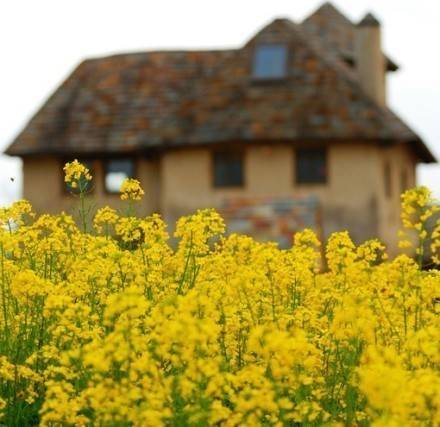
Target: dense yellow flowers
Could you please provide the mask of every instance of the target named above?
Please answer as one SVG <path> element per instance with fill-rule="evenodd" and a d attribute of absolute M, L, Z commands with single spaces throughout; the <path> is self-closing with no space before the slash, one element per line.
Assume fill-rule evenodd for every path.
<path fill-rule="evenodd" d="M 425 187 L 420 187 L 409 190 L 402 194 L 402 208 L 401 217 L 403 226 L 406 231 L 401 231 L 400 235 L 404 238 L 400 243 L 400 248 L 405 248 L 415 246 L 415 250 L 420 264 L 423 261 L 427 247 L 431 249 L 432 255 L 432 260 L 439 265 L 440 246 L 439 242 L 440 232 L 440 219 L 438 219 L 435 228 L 432 222 L 440 212 L 440 206 L 436 203 L 432 203 L 432 198 L 430 190 Z M 430 229 L 434 228 L 434 232 L 430 233 Z"/>
<path fill-rule="evenodd" d="M 73 162 L 68 163 L 64 166 L 65 178 L 65 182 L 71 185 L 71 187 L 75 189 L 78 188 L 82 191 L 83 182 L 91 181 L 92 177 L 87 167 L 75 159 Z"/>
<path fill-rule="evenodd" d="M 384 245 L 375 240 L 356 246 L 346 232 L 335 233 L 322 251 L 316 235 L 309 229 L 294 235 L 292 248 L 280 251 L 274 243 L 259 243 L 247 236 L 226 235 L 223 220 L 214 210 L 203 210 L 178 221 L 175 234 L 177 245 L 171 245 L 165 224 L 157 214 L 146 218 L 124 215 L 110 208 L 100 209 L 93 220 L 94 232 L 82 232 L 69 215 L 33 217 L 30 205 L 22 201 L 0 211 L 0 425 L 193 426 L 217 425 L 232 426 L 354 425 L 395 426 L 440 425 L 440 316 L 440 271 L 421 269 L 418 263 L 405 254 L 386 261 Z M 406 227 L 425 221 L 405 206 Z M 132 202 L 141 194 L 138 184 L 121 189 Z M 423 236 L 428 243 L 438 248 L 438 230 Z M 419 211 L 426 213 L 432 201 L 429 195 Z M 414 203 L 412 195 L 403 202 Z"/>
<path fill-rule="evenodd" d="M 108 235 L 112 226 L 117 222 L 119 217 L 116 211 L 110 207 L 106 206 L 106 207 L 98 209 L 97 213 L 96 213 L 93 221 L 95 229 L 98 233 L 102 233 L 104 229 L 107 236 Z"/>
<path fill-rule="evenodd" d="M 143 189 L 142 189 L 138 180 L 129 178 L 124 180 L 122 184 L 120 189 L 121 195 L 121 199 L 124 200 L 140 201 L 144 193 Z"/>

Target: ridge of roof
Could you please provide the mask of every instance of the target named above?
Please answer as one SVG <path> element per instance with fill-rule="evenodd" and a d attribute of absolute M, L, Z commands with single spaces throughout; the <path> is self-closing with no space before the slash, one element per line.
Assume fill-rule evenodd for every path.
<path fill-rule="evenodd" d="M 327 1 L 320 6 L 306 18 L 304 18 L 303 22 L 310 18 L 312 16 L 316 14 L 327 13 L 327 14 L 331 14 L 335 17 L 343 21 L 347 24 L 352 24 L 354 23 L 331 2 Z"/>
<path fill-rule="evenodd" d="M 320 36 L 323 44 L 326 44 L 329 49 L 337 50 L 341 56 L 351 61 L 354 59 L 354 33 L 356 26 L 352 21 L 335 6 L 332 3 L 328 2 L 319 7 L 301 22 L 301 26 L 309 33 L 313 33 Z M 388 71 L 397 71 L 399 67 L 388 55 L 384 54 Z"/>
<path fill-rule="evenodd" d="M 380 21 L 370 12 L 366 14 L 357 25 L 359 27 L 365 26 L 370 27 L 376 27 L 380 26 Z"/>

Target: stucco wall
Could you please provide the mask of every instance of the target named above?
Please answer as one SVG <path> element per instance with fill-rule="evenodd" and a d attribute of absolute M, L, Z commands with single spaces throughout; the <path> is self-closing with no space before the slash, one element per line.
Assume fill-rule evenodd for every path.
<path fill-rule="evenodd" d="M 398 232 L 401 227 L 400 215 L 401 195 L 403 191 L 416 185 L 416 179 L 415 175 L 416 165 L 416 159 L 404 145 L 399 146 L 385 147 L 378 150 L 377 175 L 381 177 L 381 183 L 380 190 L 378 194 L 379 212 L 378 224 L 380 237 L 388 246 L 392 254 L 397 253 L 398 249 L 397 245 L 398 241 L 396 237 Z M 384 182 L 385 176 L 385 166 L 387 162 L 390 166 L 391 176 L 391 191 L 389 196 L 386 194 Z M 407 188 L 403 185 L 402 178 L 402 173 L 406 173 Z"/>
<path fill-rule="evenodd" d="M 249 146 L 244 149 L 244 184 L 243 188 L 225 189 L 214 188 L 212 181 L 212 151 L 206 148 L 188 148 L 166 152 L 158 159 L 136 158 L 137 175 L 147 194 L 138 210 L 143 215 L 159 211 L 172 227 L 177 218 L 204 207 L 220 208 L 226 200 L 234 198 L 285 197 L 301 198 L 313 195 L 320 201 L 320 218 L 324 238 L 334 231 L 348 229 L 356 242 L 379 236 L 395 252 L 397 245 L 397 232 L 400 226 L 399 213 L 402 169 L 407 171 L 408 187 L 415 185 L 415 159 L 405 146 L 381 147 L 370 144 L 333 144 L 328 147 L 328 183 L 320 185 L 295 184 L 295 151 L 291 146 L 281 145 Z M 62 210 L 75 214 L 76 201 L 63 190 L 62 171 L 62 162 L 55 158 L 42 158 L 24 159 L 24 197 L 30 200 L 38 212 L 58 212 Z M 109 205 L 117 208 L 122 206 L 118 196 L 104 192 L 104 160 L 94 160 L 94 188 L 91 200 L 94 208 Z M 384 162 L 390 162 L 392 193 L 390 198 L 386 196 L 384 186 Z"/>
<path fill-rule="evenodd" d="M 35 210 L 40 213 L 45 212 L 53 213 L 58 212 L 62 209 L 61 201 L 61 177 L 60 164 L 56 159 L 47 157 L 40 157 L 36 158 L 23 158 L 23 197 L 31 202 Z"/>
<path fill-rule="evenodd" d="M 77 198 L 66 192 L 62 172 L 63 163 L 60 159 L 51 157 L 39 157 L 37 158 L 24 158 L 23 163 L 23 197 L 29 200 L 37 212 L 44 212 L 57 213 L 63 210 L 75 215 L 77 208 Z M 159 161 L 142 158 L 136 158 L 135 163 L 136 172 L 144 187 L 147 194 L 138 208 L 139 214 L 144 215 L 157 211 L 159 207 Z M 106 192 L 104 188 L 104 159 L 95 159 L 93 163 L 93 188 L 88 198 L 88 204 L 94 212 L 99 207 L 108 205 L 119 209 L 125 205 L 120 201 L 119 195 Z"/>
<path fill-rule="evenodd" d="M 291 147 L 282 145 L 264 146 L 252 146 L 245 150 L 245 186 L 239 189 L 217 189 L 212 186 L 212 177 L 211 154 L 207 149 L 188 149 L 166 153 L 162 160 L 161 177 L 162 187 L 161 210 L 170 224 L 180 216 L 201 207 L 219 207 L 227 197 L 257 197 L 264 196 L 301 197 L 315 194 L 322 204 L 322 217 L 324 236 L 336 230 L 349 229 L 356 241 L 361 241 L 378 235 L 378 195 L 381 185 L 381 177 L 378 173 L 379 152 L 377 147 L 370 145 L 339 145 L 329 146 L 328 155 L 328 183 L 323 185 L 297 185 L 294 181 L 295 172 L 294 151 Z"/>

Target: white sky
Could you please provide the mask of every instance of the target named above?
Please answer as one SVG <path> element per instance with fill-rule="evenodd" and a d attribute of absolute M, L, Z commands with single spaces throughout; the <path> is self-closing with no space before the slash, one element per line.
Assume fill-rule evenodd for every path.
<path fill-rule="evenodd" d="M 219 48 L 240 46 L 258 30 L 275 17 L 288 17 L 297 21 L 301 20 L 321 4 L 319 0 L 225 0 L 219 1 L 205 0 L 0 0 L 0 150 L 4 149 L 46 99 L 82 59 L 119 52 L 171 48 Z M 384 50 L 402 67 L 388 79 L 389 105 L 421 136 L 440 160 L 440 58 L 438 45 L 440 38 L 440 1 L 433 0 L 334 0 L 334 4 L 351 19 L 358 20 L 368 11 L 372 11 L 383 23 Z M 0 155 L 0 205 L 21 196 L 21 164 L 19 160 Z M 440 165 L 425 165 L 418 168 L 419 183 L 429 185 L 440 198 Z"/>

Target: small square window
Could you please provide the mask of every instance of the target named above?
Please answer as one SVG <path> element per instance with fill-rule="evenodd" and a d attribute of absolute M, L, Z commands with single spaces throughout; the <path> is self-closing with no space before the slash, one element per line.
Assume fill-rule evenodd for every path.
<path fill-rule="evenodd" d="M 261 79 L 278 79 L 286 76 L 287 68 L 287 46 L 280 44 L 268 44 L 264 45 L 256 46 L 253 68 L 253 77 Z"/>
<path fill-rule="evenodd" d="M 311 149 L 300 149 L 296 151 L 296 182 L 300 184 L 321 184 L 327 182 L 327 152 L 325 148 L 313 148 Z"/>
<path fill-rule="evenodd" d="M 242 153 L 232 152 L 216 152 L 214 155 L 214 187 L 239 187 L 243 186 L 244 179 L 243 178 L 243 157 Z"/>
<path fill-rule="evenodd" d="M 78 162 L 86 166 L 93 178 L 94 175 L 94 169 L 93 167 L 94 161 L 90 159 L 86 159 L 78 158 Z M 93 188 L 93 181 L 88 181 L 82 177 L 80 181 L 80 186 L 84 189 L 86 193 L 91 192 Z M 80 188 L 78 187 L 73 188 L 71 183 L 66 183 L 64 180 L 64 172 L 63 175 L 63 186 L 65 190 L 69 193 L 80 194 Z M 75 159 L 67 159 L 63 161 L 63 167 L 67 163 L 71 162 Z"/>
<path fill-rule="evenodd" d="M 134 178 L 134 164 L 133 160 L 129 159 L 115 159 L 113 160 L 107 160 L 105 168 L 105 190 L 110 193 L 119 193 L 122 182 L 127 178 Z"/>

